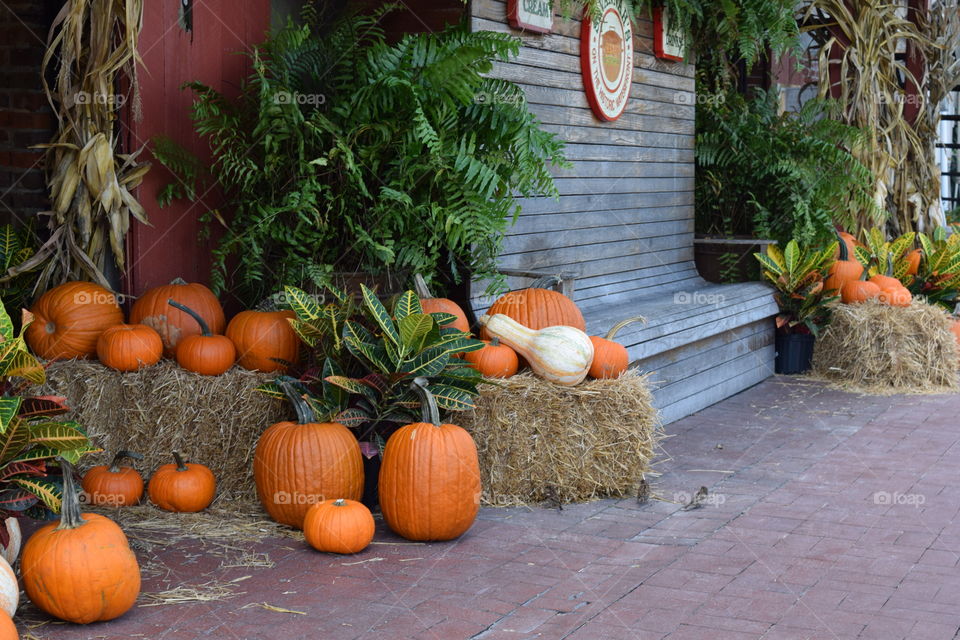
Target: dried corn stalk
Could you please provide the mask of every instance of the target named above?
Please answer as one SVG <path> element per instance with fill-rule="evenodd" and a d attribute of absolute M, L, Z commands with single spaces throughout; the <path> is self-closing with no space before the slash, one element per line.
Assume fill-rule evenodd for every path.
<path fill-rule="evenodd" d="M 122 272 L 125 264 L 125 238 L 132 216 L 146 224 L 145 211 L 131 192 L 141 181 L 150 164 L 136 161 L 140 152 L 119 154 L 117 113 L 131 95 L 134 117 L 138 119 L 140 110 L 136 66 L 139 61 L 136 47 L 143 16 L 143 0 L 67 0 L 53 22 L 42 66 L 44 88 L 58 118 L 58 134 L 47 147 L 46 163 L 52 210 L 47 212 L 50 237 L 33 259 L 20 265 L 23 270 L 43 265 L 37 286 L 38 292 L 69 279 L 89 279 L 110 287 L 105 271 L 111 258 Z M 54 65 L 52 88 L 46 80 L 49 66 Z M 125 94 L 117 91 L 121 78 L 129 88 Z"/>
<path fill-rule="evenodd" d="M 939 172 L 934 146 L 938 135 L 940 101 L 958 79 L 955 56 L 960 24 L 957 1 L 939 2 L 919 25 L 908 19 L 905 2 L 872 0 L 853 3 L 843 0 L 812 0 L 806 4 L 803 19 L 819 53 L 819 84 L 821 95 L 832 96 L 832 88 L 838 92 L 845 122 L 868 131 L 865 143 L 853 153 L 874 173 L 876 212 L 853 212 L 851 226 L 861 229 L 885 224 L 894 235 L 915 231 L 927 231 L 944 223 L 940 199 Z M 911 49 L 920 53 L 927 63 L 924 76 L 917 78 L 898 54 Z M 905 108 L 910 100 L 919 100 L 919 113 L 912 122 L 905 117 Z M 918 87 L 917 95 L 908 94 L 903 87 L 911 85 Z M 831 70 L 839 70 L 836 85 L 831 78 Z"/>

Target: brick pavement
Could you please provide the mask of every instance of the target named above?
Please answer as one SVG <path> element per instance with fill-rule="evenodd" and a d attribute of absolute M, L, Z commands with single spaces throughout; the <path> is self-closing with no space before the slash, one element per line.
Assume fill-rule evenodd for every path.
<path fill-rule="evenodd" d="M 226 567 L 194 545 L 179 543 L 152 556 L 154 570 L 144 584 L 145 592 L 240 578 L 232 598 L 216 602 L 136 608 L 117 621 L 82 627 L 48 624 L 29 631 L 37 638 L 244 639 L 350 639 L 354 638 L 612 640 L 907 638 L 914 640 L 956 638 L 960 627 L 960 527 L 957 485 L 960 462 L 960 396 L 865 397 L 833 391 L 806 380 L 779 377 L 670 426 L 654 491 L 668 501 L 608 500 L 556 509 L 484 509 L 472 530 L 459 541 L 426 545 L 404 544 L 379 525 L 376 544 L 358 556 L 344 558 L 315 553 L 290 539 L 267 539 L 250 551 L 269 555 L 274 568 Z M 680 507 L 701 484 L 710 488 L 703 507 L 686 511 Z M 256 602 L 301 612 L 305 615 L 266 610 Z"/>

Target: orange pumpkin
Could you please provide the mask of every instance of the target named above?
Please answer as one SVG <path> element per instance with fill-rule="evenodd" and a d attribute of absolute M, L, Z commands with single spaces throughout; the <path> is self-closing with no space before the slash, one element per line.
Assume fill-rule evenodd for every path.
<path fill-rule="evenodd" d="M 107 328 L 98 338 L 96 351 L 100 362 L 106 366 L 124 372 L 136 371 L 141 368 L 151 366 L 159 362 L 163 354 L 163 343 L 158 333 L 149 326 L 141 324 L 134 324 L 130 325 L 122 324 Z"/>
<path fill-rule="evenodd" d="M 244 311 L 236 315 L 229 323 L 226 334 L 235 345 L 238 355 L 238 364 L 245 369 L 265 372 L 280 371 L 287 369 L 287 363 L 295 364 L 299 361 L 300 339 L 288 320 L 296 316 L 291 310 L 269 312 L 253 311 Z"/>
<path fill-rule="evenodd" d="M 12 618 L 4 611 L 0 610 L 0 640 L 18 640 L 19 638 L 18 632 Z"/>
<path fill-rule="evenodd" d="M 68 282 L 49 290 L 40 297 L 31 310 L 35 319 L 26 331 L 26 340 L 32 351 L 40 357 L 48 360 L 57 359 L 86 358 L 95 354 L 98 339 L 103 331 L 112 326 L 123 323 L 124 319 L 114 294 L 101 286 L 87 282 Z"/>
<path fill-rule="evenodd" d="M 185 463 L 179 453 L 173 451 L 174 463 L 162 465 L 153 474 L 148 485 L 149 499 L 159 508 L 173 512 L 200 512 L 211 504 L 216 494 L 216 481 L 213 473 L 208 467 L 197 463 Z"/>
<path fill-rule="evenodd" d="M 280 384 L 295 408 L 298 418 L 296 422 L 285 421 L 273 424 L 263 432 L 254 451 L 253 469 L 258 498 L 266 511 L 277 522 L 302 529 L 305 515 L 310 507 L 320 501 L 337 498 L 359 500 L 363 492 L 364 476 L 360 446 L 352 432 L 343 425 L 336 423 L 317 423 L 312 409 L 288 382 Z"/>
<path fill-rule="evenodd" d="M 541 287 L 549 281 L 558 282 L 558 277 L 537 280 L 530 288 L 508 293 L 502 296 L 491 306 L 486 315 L 504 314 L 531 330 L 537 330 L 553 326 L 572 326 L 582 331 L 586 330 L 584 318 L 577 306 L 571 299 L 559 292 Z M 492 335 L 483 327 L 480 333 L 482 339 L 489 339 Z"/>
<path fill-rule="evenodd" d="M 494 378 L 508 378 L 516 374 L 519 367 L 519 361 L 516 352 L 510 347 L 501 343 L 499 337 L 493 337 L 490 341 L 484 341 L 487 345 L 481 349 L 463 354 L 463 358 L 467 361 L 485 377 Z"/>
<path fill-rule="evenodd" d="M 613 326 L 603 338 L 591 335 L 590 339 L 594 347 L 594 354 L 588 375 L 594 378 L 601 379 L 618 378 L 629 367 L 629 355 L 627 349 L 622 345 L 614 341 L 616 334 L 628 325 L 639 321 L 646 322 L 642 316 L 638 316 L 621 321 Z"/>
<path fill-rule="evenodd" d="M 375 531 L 375 522 L 370 510 L 360 502 L 346 499 L 324 500 L 312 506 L 307 512 L 304 519 L 303 530 L 306 541 L 317 551 L 344 554 L 357 553 L 365 549 L 372 541 Z"/>
<path fill-rule="evenodd" d="M 869 299 L 878 297 L 882 291 L 875 283 L 863 280 L 853 280 L 843 284 L 840 290 L 842 302 L 849 304 L 863 302 Z"/>
<path fill-rule="evenodd" d="M 905 287 L 901 286 L 896 288 L 882 289 L 877 297 L 879 301 L 890 306 L 905 307 L 910 307 L 912 300 L 912 294 Z"/>
<path fill-rule="evenodd" d="M 435 298 L 430 294 L 425 281 L 420 274 L 415 274 L 414 279 L 414 284 L 417 295 L 419 297 L 423 313 L 444 313 L 456 316 L 456 320 L 440 326 L 446 328 L 452 327 L 464 332 L 469 333 L 470 329 L 465 313 L 459 305 L 450 299 L 444 298 Z"/>
<path fill-rule="evenodd" d="M 141 501 L 144 491 L 144 480 L 137 470 L 129 466 L 120 466 L 120 461 L 124 458 L 142 460 L 143 456 L 134 452 L 122 450 L 116 453 L 109 465 L 101 465 L 93 467 L 84 475 L 81 484 L 89 499 L 95 505 L 121 506 L 134 505 Z"/>
<path fill-rule="evenodd" d="M 828 292 L 832 291 L 839 292 L 844 284 L 850 281 L 859 280 L 863 274 L 864 269 L 861 263 L 855 259 L 850 259 L 850 245 L 844 240 L 842 232 L 838 234 L 839 258 L 829 267 L 828 276 L 824 282 L 823 287 Z"/>
<path fill-rule="evenodd" d="M 38 608 L 57 618 L 79 624 L 110 620 L 119 617 L 132 607 L 139 593 L 141 581 L 138 563 L 125 535 L 115 522 L 99 514 L 81 513 L 71 465 L 61 461 L 64 480 L 61 521 L 48 524 L 36 531 L 24 545 L 21 560 L 21 573 L 23 586 L 31 600 Z"/>
<path fill-rule="evenodd" d="M 167 301 L 171 299 L 188 306 L 204 319 L 213 334 L 222 334 L 226 325 L 223 309 L 215 294 L 207 287 L 198 283 L 188 283 L 178 277 L 167 285 L 158 286 L 148 290 L 135 302 L 131 311 L 131 323 L 141 323 L 152 327 L 160 334 L 164 345 L 164 354 L 168 357 L 174 357 L 176 346 L 183 337 L 202 333 L 200 325 L 191 315 L 183 311 L 169 306 Z"/>
<path fill-rule="evenodd" d="M 199 324 L 202 332 L 198 335 L 189 335 L 182 338 L 176 348 L 175 356 L 178 363 L 184 369 L 203 375 L 217 376 L 222 374 L 232 367 L 236 360 L 236 349 L 230 338 L 222 335 L 213 335 L 204 319 L 192 309 L 171 299 L 167 303 L 189 315 Z"/>
<path fill-rule="evenodd" d="M 960 319 L 955 314 L 952 318 L 952 322 L 950 328 L 951 332 L 954 334 L 959 347 L 960 345 Z"/>
<path fill-rule="evenodd" d="M 379 498 L 384 519 L 392 531 L 405 538 L 418 541 L 447 540 L 459 537 L 469 529 L 478 514 L 481 488 L 479 464 L 474 440 L 466 430 L 453 424 L 441 424 L 435 400 L 427 388 L 427 379 L 417 377 L 411 386 L 421 397 L 424 415 L 422 422 L 405 425 L 390 436 L 384 450 L 379 479 Z"/>

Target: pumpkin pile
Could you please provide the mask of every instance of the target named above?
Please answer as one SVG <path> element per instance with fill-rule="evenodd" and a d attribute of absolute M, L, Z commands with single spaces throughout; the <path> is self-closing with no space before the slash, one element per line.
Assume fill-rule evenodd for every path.
<path fill-rule="evenodd" d="M 908 234 L 891 243 L 885 242 L 879 231 L 874 229 L 868 236 L 869 246 L 862 245 L 849 233 L 837 232 L 838 244 L 838 257 L 831 266 L 824 282 L 824 290 L 837 293 L 844 304 L 856 304 L 875 299 L 883 304 L 899 307 L 910 307 L 913 297 L 904 284 L 903 278 L 912 278 L 919 268 L 922 252 L 918 249 L 907 251 L 914 234 Z M 900 276 L 895 278 L 895 268 Z"/>
<path fill-rule="evenodd" d="M 204 285 L 176 279 L 169 284 L 149 289 L 133 303 L 128 324 L 113 292 L 90 282 L 67 282 L 44 293 L 32 308 L 36 320 L 28 329 L 26 336 L 29 346 L 39 357 L 49 360 L 96 357 L 106 366 L 126 373 L 155 365 L 164 357 L 174 359 L 182 368 L 202 375 L 217 376 L 229 370 L 235 363 L 246 369 L 265 372 L 280 371 L 299 360 L 300 340 L 288 321 L 294 315 L 289 311 L 242 311 L 227 324 L 222 306 L 214 293 Z"/>

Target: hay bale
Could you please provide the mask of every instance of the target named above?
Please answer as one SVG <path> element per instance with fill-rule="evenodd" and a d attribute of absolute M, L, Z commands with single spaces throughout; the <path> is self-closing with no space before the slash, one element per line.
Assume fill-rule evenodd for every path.
<path fill-rule="evenodd" d="M 629 371 L 617 380 L 593 380 L 572 388 L 555 385 L 527 372 L 496 383 L 482 385 L 476 409 L 463 415 L 459 423 L 471 432 L 478 446 L 484 503 L 502 506 L 529 504 L 548 500 L 562 503 L 636 494 L 643 473 L 650 473 L 650 464 L 660 432 L 658 416 L 644 375 Z"/>
<path fill-rule="evenodd" d="M 269 424 L 289 417 L 287 405 L 256 391 L 256 387 L 273 376 L 235 367 L 221 376 L 204 376 L 189 372 L 168 360 L 137 372 L 122 373 L 91 361 L 72 360 L 50 363 L 43 393 L 65 396 L 72 411 L 71 417 L 84 426 L 95 445 L 104 449 L 104 453 L 85 457 L 84 465 L 105 464 L 117 449 L 130 449 L 145 455 L 145 460 L 137 465 L 145 477 L 161 464 L 171 462 L 170 451 L 179 450 L 190 460 L 210 466 L 218 481 L 217 503 L 232 500 L 256 500 L 252 475 L 252 456 L 258 437 Z"/>
<path fill-rule="evenodd" d="M 813 360 L 813 374 L 842 387 L 872 393 L 886 393 L 947 392 L 958 388 L 958 352 L 957 341 L 950 329 L 950 320 L 944 309 L 916 300 L 908 307 L 893 307 L 872 300 L 859 304 L 841 304 L 836 307 L 831 323 L 816 342 Z"/>

